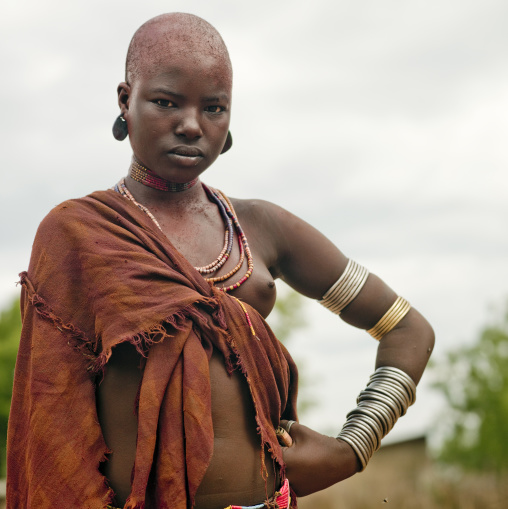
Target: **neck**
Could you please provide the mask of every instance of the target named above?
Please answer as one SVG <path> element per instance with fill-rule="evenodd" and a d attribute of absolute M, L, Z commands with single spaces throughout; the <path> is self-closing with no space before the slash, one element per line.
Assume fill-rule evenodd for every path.
<path fill-rule="evenodd" d="M 136 200 L 147 207 L 154 210 L 158 209 L 168 211 L 171 209 L 180 210 L 182 207 L 187 208 L 192 204 L 205 203 L 210 203 L 205 191 L 199 179 L 197 184 L 182 192 L 168 192 L 159 190 L 148 186 L 133 179 L 130 174 L 125 177 L 125 184 Z"/>
<path fill-rule="evenodd" d="M 145 167 L 138 162 L 134 156 L 128 173 L 130 178 L 148 187 L 155 189 L 159 191 L 170 192 L 172 193 L 185 191 L 193 187 L 197 183 L 199 179 L 197 178 L 189 182 L 183 183 L 175 183 L 162 178 L 149 169 Z"/>

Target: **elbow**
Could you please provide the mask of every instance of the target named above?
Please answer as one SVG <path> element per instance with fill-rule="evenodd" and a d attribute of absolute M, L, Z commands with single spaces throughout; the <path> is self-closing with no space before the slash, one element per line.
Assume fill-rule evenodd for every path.
<path fill-rule="evenodd" d="M 433 328 L 427 320 L 422 315 L 418 313 L 418 323 L 415 338 L 414 347 L 414 351 L 416 355 L 415 360 L 415 364 L 419 366 L 414 372 L 415 377 L 414 378 L 415 382 L 418 383 L 426 367 L 434 349 L 435 343 L 435 333 Z"/>
<path fill-rule="evenodd" d="M 427 320 L 422 316 L 423 324 L 421 334 L 422 340 L 424 344 L 429 358 L 432 353 L 434 349 L 435 343 L 435 333 L 433 328 Z"/>
<path fill-rule="evenodd" d="M 424 316 L 414 308 L 412 308 L 409 314 L 411 320 L 410 325 L 416 342 L 414 346 L 418 345 L 418 350 L 421 351 L 425 349 L 429 357 L 433 350 L 435 345 L 435 333 L 433 328 Z"/>

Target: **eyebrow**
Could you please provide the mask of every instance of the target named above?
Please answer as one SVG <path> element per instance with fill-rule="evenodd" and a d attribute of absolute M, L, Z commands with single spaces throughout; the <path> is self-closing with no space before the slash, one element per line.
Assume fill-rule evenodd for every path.
<path fill-rule="evenodd" d="M 181 99 L 185 98 L 185 96 L 164 88 L 159 87 L 150 90 L 150 93 L 155 94 L 160 93 L 171 96 Z M 216 96 L 204 97 L 202 102 L 212 103 L 212 102 L 229 101 L 229 96 L 226 94 L 221 94 Z"/>
<path fill-rule="evenodd" d="M 228 101 L 229 101 L 229 96 L 226 94 L 221 94 L 218 96 L 206 97 L 202 100 L 205 102 L 220 102 L 221 100 Z"/>
<path fill-rule="evenodd" d="M 150 89 L 150 93 L 161 93 L 166 95 L 170 95 L 178 98 L 182 98 L 185 97 L 181 94 L 176 93 L 171 91 L 167 89 L 161 88 L 153 88 L 155 89 Z"/>

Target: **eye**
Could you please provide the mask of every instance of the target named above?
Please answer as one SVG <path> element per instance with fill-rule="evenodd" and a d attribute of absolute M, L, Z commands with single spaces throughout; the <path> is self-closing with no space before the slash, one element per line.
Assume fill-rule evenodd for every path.
<path fill-rule="evenodd" d="M 226 109 L 225 107 L 217 105 L 213 105 L 211 106 L 207 106 L 205 109 L 207 112 L 215 114 L 224 112 Z"/>
<path fill-rule="evenodd" d="M 153 101 L 153 102 L 159 106 L 165 108 L 174 106 L 174 104 L 172 101 L 165 99 L 157 99 Z"/>

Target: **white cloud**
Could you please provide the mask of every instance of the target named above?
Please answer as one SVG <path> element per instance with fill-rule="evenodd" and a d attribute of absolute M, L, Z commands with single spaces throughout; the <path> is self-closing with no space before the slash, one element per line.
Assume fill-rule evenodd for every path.
<path fill-rule="evenodd" d="M 283 205 L 318 227 L 346 252 L 374 270 L 428 315 L 438 331 L 437 353 L 473 338 L 488 316 L 488 307 L 503 300 L 508 293 L 508 240 L 505 233 L 508 156 L 505 147 L 508 113 L 507 74 L 508 32 L 505 27 L 508 5 L 501 0 L 478 2 L 332 2 L 244 2 L 239 1 L 174 1 L 170 8 L 199 14 L 219 28 L 229 47 L 235 70 L 235 84 L 232 128 L 235 146 L 204 178 L 233 196 L 266 198 Z M 129 144 L 114 141 L 109 131 L 117 112 L 115 89 L 123 77 L 123 63 L 130 36 L 143 21 L 169 8 L 165 2 L 136 3 L 126 8 L 123 2 L 45 0 L 41 2 L 4 2 L 0 16 L 2 85 L 0 97 L 3 183 L 0 189 L 2 260 L 0 275 L 0 303 L 11 297 L 18 272 L 25 269 L 33 236 L 40 219 L 58 202 L 109 186 L 125 174 L 130 156 Z M 332 343 L 336 324 L 320 317 L 313 333 L 324 337 L 323 351 L 336 354 L 315 357 L 303 340 L 295 348 L 303 353 L 310 350 L 308 371 L 342 371 L 347 380 L 352 364 L 359 367 L 350 395 L 327 378 L 321 385 L 340 392 L 350 403 L 363 385 L 374 353 L 356 349 L 349 343 Z M 339 400 L 336 413 L 325 419 L 339 423 L 347 401 Z"/>

